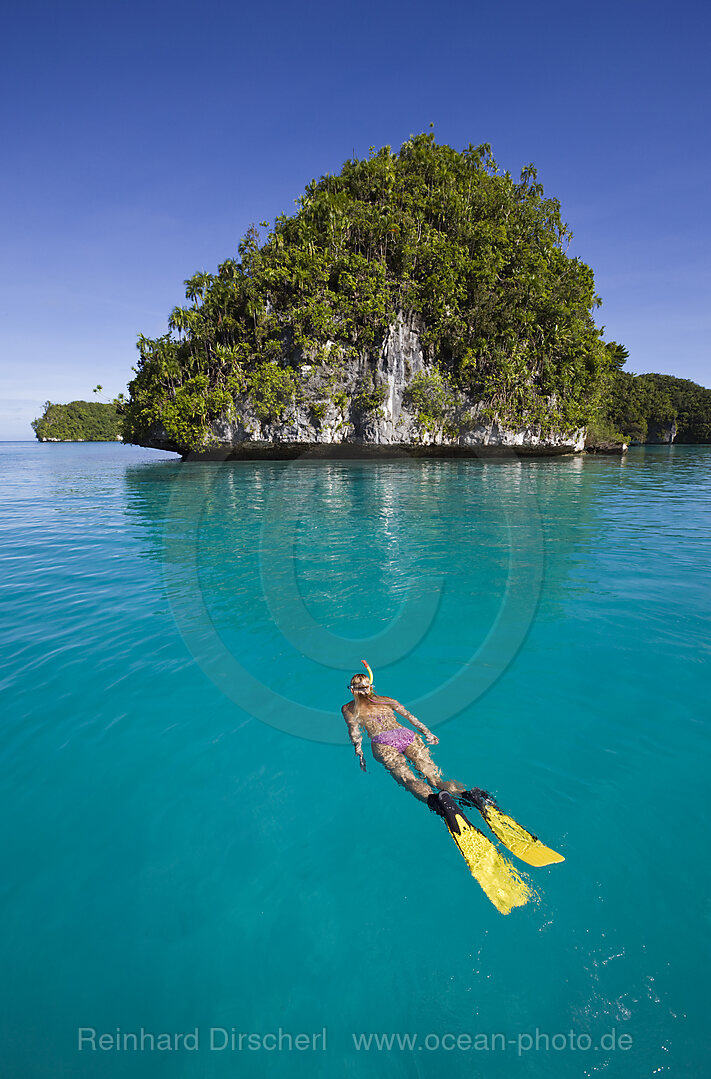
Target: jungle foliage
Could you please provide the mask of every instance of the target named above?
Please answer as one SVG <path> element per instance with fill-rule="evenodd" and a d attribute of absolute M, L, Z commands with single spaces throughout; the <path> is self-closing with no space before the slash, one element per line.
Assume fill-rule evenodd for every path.
<path fill-rule="evenodd" d="M 620 370 L 613 375 L 608 399 L 605 408 L 605 414 L 610 423 L 627 437 L 642 442 L 657 435 L 660 429 L 668 428 L 673 422 L 677 425 L 676 443 L 711 443 L 711 391 L 691 381 L 661 374 L 634 375 Z"/>
<path fill-rule="evenodd" d="M 58 404 L 47 401 L 44 406 L 44 414 L 31 424 L 39 441 L 114 441 L 119 438 L 121 430 L 121 421 L 118 410 L 120 402 L 116 401 L 112 402 L 84 401 L 79 400 L 64 404 Z"/>
<path fill-rule="evenodd" d="M 238 257 L 226 259 L 213 274 L 200 272 L 185 282 L 187 305 L 174 307 L 164 336 L 138 339 L 139 357 L 125 415 L 124 435 L 128 441 L 145 442 L 152 425 L 160 422 L 177 448 L 190 449 L 205 445 L 211 418 L 233 414 L 236 395 L 248 394 L 262 416 L 279 417 L 300 396 L 300 365 L 307 361 L 336 366 L 349 356 L 376 351 L 399 312 L 418 326 L 427 354 L 455 388 L 467 388 L 505 420 L 555 425 L 566 430 L 584 425 L 601 401 L 615 358 L 603 343 L 592 313 L 598 302 L 591 268 L 566 253 L 571 234 L 562 220 L 558 199 L 547 197 L 531 165 L 516 180 L 499 169 L 487 144 L 457 151 L 426 134 L 413 136 L 396 152 L 371 149 L 368 159 L 346 161 L 338 175 L 327 175 L 308 184 L 293 215 L 280 215 L 265 236 L 253 225 L 239 245 Z M 378 410 L 378 386 L 366 387 L 352 406 Z"/>

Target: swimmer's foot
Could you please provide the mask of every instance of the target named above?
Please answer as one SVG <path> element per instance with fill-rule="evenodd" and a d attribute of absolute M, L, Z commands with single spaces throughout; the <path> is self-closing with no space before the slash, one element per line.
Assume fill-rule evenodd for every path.
<path fill-rule="evenodd" d="M 460 820 L 467 824 L 471 824 L 466 817 L 457 806 L 447 791 L 439 791 L 429 795 L 427 799 L 427 803 L 430 809 L 445 819 L 449 830 L 454 834 L 459 834 L 460 830 L 459 821 Z"/>
<path fill-rule="evenodd" d="M 473 788 L 456 796 L 464 805 L 476 807 L 495 835 L 513 854 L 530 865 L 539 867 L 564 861 L 564 857 L 545 845 L 534 835 L 526 830 L 513 818 L 504 813 L 490 795 L 482 789 Z"/>
<path fill-rule="evenodd" d="M 464 804 L 480 809 L 487 800 L 492 801 L 491 796 L 485 791 L 479 788 L 471 788 L 456 795 L 457 799 Z"/>
<path fill-rule="evenodd" d="M 427 802 L 430 809 L 442 816 L 470 871 L 494 906 L 503 914 L 508 914 L 513 907 L 524 905 L 532 894 L 527 884 L 507 860 L 482 832 L 471 824 L 447 791 L 442 791 L 429 795 Z"/>

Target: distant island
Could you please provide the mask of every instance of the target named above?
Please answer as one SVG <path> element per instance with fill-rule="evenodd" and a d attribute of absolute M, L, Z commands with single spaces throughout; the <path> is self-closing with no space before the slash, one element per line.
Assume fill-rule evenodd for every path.
<path fill-rule="evenodd" d="M 620 370 L 615 373 L 611 382 L 604 411 L 609 428 L 623 433 L 625 438 L 632 443 L 668 443 L 711 444 L 711 390 L 692 381 L 664 374 L 646 374 L 636 375 Z"/>
<path fill-rule="evenodd" d="M 77 400 L 66 404 L 58 404 L 46 401 L 42 416 L 32 422 L 33 429 L 38 440 L 44 442 L 74 442 L 78 441 L 97 442 L 122 441 L 121 418 L 119 414 L 120 400 L 110 402 L 88 401 Z"/>

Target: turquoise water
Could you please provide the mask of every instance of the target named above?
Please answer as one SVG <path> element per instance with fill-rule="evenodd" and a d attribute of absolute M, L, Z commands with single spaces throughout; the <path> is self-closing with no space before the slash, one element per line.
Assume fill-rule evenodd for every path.
<path fill-rule="evenodd" d="M 711 506 L 711 447 L 635 448 L 626 459 L 181 464 L 173 457 L 116 445 L 0 445 L 2 525 L 3 879 L 3 1077 L 221 1076 L 432 1077 L 707 1075 L 706 995 L 711 907 L 707 791 Z M 494 791 L 502 805 L 567 857 L 564 864 L 530 872 L 539 899 L 504 918 L 487 902 L 440 822 L 371 761 L 364 776 L 345 740 L 339 709 L 362 655 L 375 668 L 377 688 L 406 702 L 438 730 L 436 758 L 448 774 Z M 210 1027 L 245 1033 L 327 1033 L 312 1049 L 209 1049 Z M 198 1028 L 198 1049 L 99 1049 L 99 1034 L 189 1032 Z M 417 1035 L 413 1048 L 355 1050 L 354 1033 Z M 78 1048 L 78 1028 L 95 1029 L 98 1049 Z M 476 1050 L 448 1036 L 479 1036 Z"/>

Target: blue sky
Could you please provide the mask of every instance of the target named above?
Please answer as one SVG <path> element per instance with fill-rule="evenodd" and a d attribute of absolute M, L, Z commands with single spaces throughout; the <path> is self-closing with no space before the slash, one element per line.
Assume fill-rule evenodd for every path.
<path fill-rule="evenodd" d="M 573 251 L 594 267 L 606 337 L 626 343 L 631 371 L 664 371 L 711 385 L 709 146 L 708 46 L 711 15 L 702 3 L 509 3 L 368 1 L 359 3 L 182 3 L 29 3 L 4 14 L 0 88 L 2 95 L 0 195 L 4 212 L 0 253 L 0 438 L 32 438 L 29 420 L 40 414 L 42 401 L 87 398 L 99 382 L 109 396 L 124 390 L 136 358 L 135 336 L 163 333 L 170 309 L 183 298 L 182 280 L 232 254 L 249 223 L 290 211 L 304 184 L 374 146 L 399 143 L 434 122 L 437 140 L 459 147 L 488 140 L 500 165 L 514 172 L 533 160 L 548 194 L 557 195 L 574 234 Z"/>

